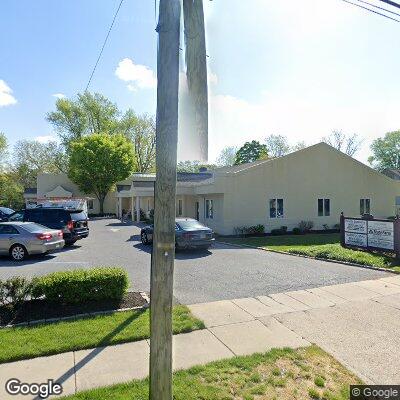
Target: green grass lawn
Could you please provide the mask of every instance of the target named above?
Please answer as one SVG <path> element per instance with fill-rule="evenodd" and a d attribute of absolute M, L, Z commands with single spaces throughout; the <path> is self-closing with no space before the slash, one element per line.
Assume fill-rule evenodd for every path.
<path fill-rule="evenodd" d="M 289 235 L 239 238 L 221 238 L 221 241 L 228 242 L 234 244 L 243 244 L 272 250 L 276 250 L 290 253 L 326 259 L 350 262 L 378 267 L 392 269 L 390 270 L 400 271 L 400 263 L 393 257 L 373 253 L 342 248 L 340 245 L 340 235 L 335 233 L 333 234 L 322 234 Z"/>
<path fill-rule="evenodd" d="M 296 350 L 284 349 L 275 349 L 267 353 L 248 356 L 237 357 L 227 360 L 220 361 L 178 372 L 174 374 L 174 400 L 202 399 L 207 400 L 270 400 L 274 399 L 285 400 L 308 400 L 312 399 L 345 400 L 349 399 L 349 385 L 362 383 L 359 379 L 347 370 L 333 358 L 316 346 L 312 346 Z M 97 389 L 81 393 L 65 398 L 71 400 L 148 400 L 148 379 Z"/>
<path fill-rule="evenodd" d="M 140 340 L 148 338 L 150 334 L 149 319 L 149 310 L 135 310 L 73 320 L 63 321 L 29 327 L 17 327 L 0 329 L 0 363 L 49 355 L 65 352 Z M 173 334 L 188 332 L 204 328 L 203 322 L 193 317 L 188 308 L 182 305 L 178 305 L 173 308 Z"/>

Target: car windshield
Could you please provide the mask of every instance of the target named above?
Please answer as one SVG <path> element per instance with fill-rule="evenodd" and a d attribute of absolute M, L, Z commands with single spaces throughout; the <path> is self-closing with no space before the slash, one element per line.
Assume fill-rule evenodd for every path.
<path fill-rule="evenodd" d="M 35 223 L 28 223 L 21 226 L 21 227 L 29 232 L 35 233 L 33 232 L 40 232 L 47 231 L 50 229 L 42 225 Z"/>
<path fill-rule="evenodd" d="M 5 214 L 8 215 L 10 215 L 14 213 L 14 210 L 11 209 L 6 207 L 0 207 L 0 211 Z"/>
<path fill-rule="evenodd" d="M 181 220 L 176 223 L 184 230 L 189 230 L 200 229 L 204 229 L 204 228 L 208 229 L 206 226 L 196 220 Z"/>
<path fill-rule="evenodd" d="M 77 221 L 86 220 L 87 218 L 87 214 L 85 212 L 81 211 L 73 211 L 75 212 L 70 212 L 71 218 L 73 221 Z"/>

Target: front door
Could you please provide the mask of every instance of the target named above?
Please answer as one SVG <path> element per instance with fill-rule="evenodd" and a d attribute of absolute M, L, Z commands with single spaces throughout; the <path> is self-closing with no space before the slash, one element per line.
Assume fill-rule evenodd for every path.
<path fill-rule="evenodd" d="M 199 203 L 197 200 L 196 202 L 195 208 L 196 212 L 196 217 L 195 215 L 196 220 L 198 220 L 199 222 L 200 212 L 199 207 Z"/>

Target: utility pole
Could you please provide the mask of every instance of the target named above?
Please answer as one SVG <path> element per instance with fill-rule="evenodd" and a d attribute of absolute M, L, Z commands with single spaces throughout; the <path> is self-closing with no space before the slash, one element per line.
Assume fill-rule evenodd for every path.
<path fill-rule="evenodd" d="M 186 71 L 190 99 L 193 107 L 194 115 L 193 114 L 194 127 L 199 139 L 201 161 L 208 161 L 208 97 L 206 49 L 205 34 L 205 28 L 203 4 L 203 0 L 183 0 L 184 25 L 186 50 L 186 59 L 187 73 Z"/>
<path fill-rule="evenodd" d="M 180 26 L 180 0 L 160 0 L 159 9 L 159 19 L 157 30 L 159 36 L 158 43 L 157 70 L 158 83 L 157 90 L 156 143 L 156 169 L 153 248 L 151 268 L 150 334 L 150 400 L 172 400 L 172 311 L 173 289 L 173 275 L 175 251 L 175 212 L 178 116 L 179 58 Z"/>

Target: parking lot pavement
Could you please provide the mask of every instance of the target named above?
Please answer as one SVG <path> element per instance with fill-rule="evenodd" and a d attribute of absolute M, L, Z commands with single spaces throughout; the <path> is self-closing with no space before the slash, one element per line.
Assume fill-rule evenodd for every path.
<path fill-rule="evenodd" d="M 188 251 L 178 252 L 176 256 L 174 294 L 180 303 L 191 304 L 226 299 L 244 298 L 342 283 L 384 277 L 388 273 L 339 264 L 274 253 L 248 248 L 241 248 L 217 243 L 210 251 Z M 21 263 L 16 263 L 5 257 L 0 258 L 0 279 L 15 275 L 33 276 L 61 270 L 76 268 L 89 268 L 95 266 L 122 266 L 129 272 L 132 290 L 148 291 L 150 284 L 150 258 L 151 246 L 143 246 L 140 242 L 140 227 L 124 224 L 115 219 L 100 220 L 90 221 L 90 237 L 81 241 L 74 246 L 44 257 L 34 257 Z"/>

